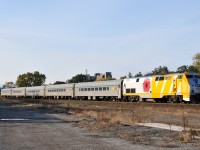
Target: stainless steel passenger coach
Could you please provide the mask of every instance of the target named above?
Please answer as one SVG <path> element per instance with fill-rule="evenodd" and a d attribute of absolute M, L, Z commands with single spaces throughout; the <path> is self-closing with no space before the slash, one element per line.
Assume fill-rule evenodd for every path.
<path fill-rule="evenodd" d="M 74 91 L 73 93 L 74 89 L 73 91 L 74 87 L 74 84 L 61 84 L 57 85 L 50 85 L 45 87 L 45 91 L 44 96 L 47 98 L 52 98 L 65 99 L 69 99 L 74 97 Z"/>
<path fill-rule="evenodd" d="M 112 80 L 108 81 L 103 81 L 95 82 L 81 83 L 75 84 L 75 98 L 80 99 L 92 99 L 96 100 L 100 99 L 111 100 L 121 99 L 122 94 L 121 91 L 121 84 L 122 80 Z"/>
<path fill-rule="evenodd" d="M 21 97 L 38 98 L 59 99 L 80 99 L 84 100 L 91 99 L 98 100 L 102 99 L 107 100 L 115 100 L 120 99 L 122 98 L 122 94 L 121 85 L 122 80 L 110 80 L 112 81 L 108 81 L 88 82 L 72 84 L 66 84 L 52 85 L 44 86 L 28 87 L 24 87 L 8 89 L 2 89 L 2 94 L 0 95 L 7 97 Z"/>
<path fill-rule="evenodd" d="M 44 97 L 45 96 L 44 92 L 45 94 L 44 89 L 45 91 L 45 86 L 38 86 L 34 87 L 27 87 L 26 90 L 26 97 L 37 98 Z"/>

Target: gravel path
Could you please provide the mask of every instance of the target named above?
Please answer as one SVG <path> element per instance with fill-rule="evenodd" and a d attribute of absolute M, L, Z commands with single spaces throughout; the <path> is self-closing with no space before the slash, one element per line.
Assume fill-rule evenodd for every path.
<path fill-rule="evenodd" d="M 25 150 L 30 149 L 30 150 L 34 149 L 41 150 L 65 150 L 63 149 L 72 150 L 112 150 L 131 149 L 131 144 L 125 141 L 111 138 L 106 140 L 92 135 L 91 133 L 87 133 L 84 129 L 76 128 L 71 126 L 72 122 L 65 122 L 61 119 L 57 118 L 59 115 L 58 113 L 55 118 L 55 115 L 51 114 L 47 114 L 36 111 L 38 110 L 23 108 L 13 108 L 11 103 L 0 103 L 0 150 Z"/>

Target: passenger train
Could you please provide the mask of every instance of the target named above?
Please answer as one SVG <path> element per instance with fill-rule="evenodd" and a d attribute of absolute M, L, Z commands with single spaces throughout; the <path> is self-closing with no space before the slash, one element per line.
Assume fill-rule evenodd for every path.
<path fill-rule="evenodd" d="M 77 83 L 67 84 L 53 85 L 30 87 L 24 87 L 5 89 L 1 89 L 1 96 L 6 97 L 22 97 L 33 98 L 56 99 L 66 99 L 89 100 L 97 100 L 120 101 L 146 101 L 149 99 L 156 101 L 167 102 L 196 102 L 200 101 L 200 75 L 195 73 L 176 73 L 174 74 L 160 75 L 156 75 L 144 77 L 126 78 L 127 79 L 117 80 L 101 81 L 91 82 Z"/>

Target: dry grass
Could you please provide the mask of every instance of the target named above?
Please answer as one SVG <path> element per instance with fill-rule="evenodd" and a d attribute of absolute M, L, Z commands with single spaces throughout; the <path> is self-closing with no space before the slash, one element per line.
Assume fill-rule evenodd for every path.
<path fill-rule="evenodd" d="M 74 113 L 75 117 L 80 118 L 93 118 L 103 121 L 103 120 L 107 120 L 106 122 L 109 124 L 126 124 L 130 125 L 135 123 L 139 123 L 142 122 L 142 118 L 141 120 L 140 116 L 136 115 L 134 111 L 130 112 L 132 111 L 117 111 L 113 110 L 109 111 L 99 111 L 85 110 L 79 113 Z"/>
<path fill-rule="evenodd" d="M 181 131 L 180 137 L 180 141 L 185 142 L 190 142 L 192 139 L 192 133 L 189 131 L 183 131 L 182 133 Z"/>
<path fill-rule="evenodd" d="M 138 143 L 147 143 L 149 139 L 147 139 L 149 138 L 141 133 L 133 134 L 129 134 L 131 133 L 124 131 L 126 132 L 118 133 L 117 136 L 119 137 L 126 140 L 130 141 L 134 141 Z"/>

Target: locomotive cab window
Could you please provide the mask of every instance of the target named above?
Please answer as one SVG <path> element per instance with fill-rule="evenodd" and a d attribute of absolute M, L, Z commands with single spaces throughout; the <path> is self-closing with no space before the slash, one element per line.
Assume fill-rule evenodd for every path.
<path fill-rule="evenodd" d="M 139 82 L 139 78 L 138 79 L 137 77 L 136 82 Z"/>
<path fill-rule="evenodd" d="M 159 78 L 159 82 L 160 81 L 164 80 L 164 76 L 163 76 Z"/>
<path fill-rule="evenodd" d="M 126 93 L 131 93 L 131 89 L 126 89 Z"/>
<path fill-rule="evenodd" d="M 186 77 L 190 79 L 191 78 L 193 78 L 193 75 L 186 75 Z"/>
<path fill-rule="evenodd" d="M 178 79 L 182 79 L 182 75 L 178 75 Z"/>
<path fill-rule="evenodd" d="M 200 75 L 194 75 L 195 78 L 200 79 Z"/>
<path fill-rule="evenodd" d="M 157 77 L 156 76 L 155 81 L 158 81 L 159 79 L 159 77 Z"/>

